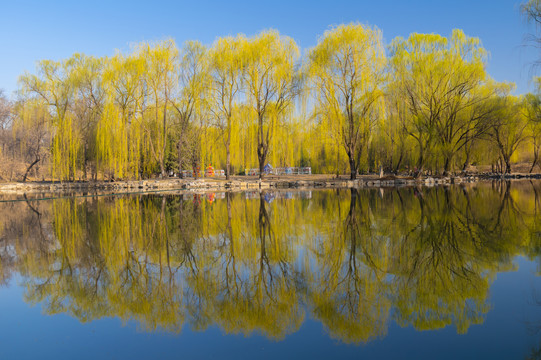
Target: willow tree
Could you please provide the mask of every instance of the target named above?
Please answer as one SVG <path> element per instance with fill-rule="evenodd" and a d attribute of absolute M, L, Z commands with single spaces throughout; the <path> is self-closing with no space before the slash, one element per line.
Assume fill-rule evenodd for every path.
<path fill-rule="evenodd" d="M 21 182 L 25 182 L 32 169 L 37 169 L 39 163 L 46 159 L 48 154 L 48 149 L 50 145 L 49 127 L 50 123 L 50 116 L 42 100 L 38 98 L 26 100 L 22 99 L 13 105 L 13 123 L 11 128 L 13 136 L 18 140 L 17 142 L 21 150 L 22 156 L 26 164 L 26 169 Z"/>
<path fill-rule="evenodd" d="M 78 169 L 81 141 L 71 108 L 75 99 L 76 80 L 73 73 L 74 63 L 73 59 L 59 61 L 45 60 L 38 63 L 37 75 L 25 74 L 19 80 L 22 86 L 23 92 L 31 96 L 41 98 L 49 108 L 52 118 L 53 137 L 52 144 L 52 176 L 61 180 L 74 180 Z"/>
<path fill-rule="evenodd" d="M 485 134 L 490 126 L 489 118 L 494 109 L 481 104 L 495 94 L 501 86 L 497 84 L 491 84 L 486 73 L 486 51 L 481 45 L 479 39 L 466 36 L 462 30 L 454 30 L 449 38 L 434 34 L 413 34 L 406 40 L 397 37 L 392 43 L 392 67 L 395 86 L 401 89 L 402 95 L 407 104 L 409 115 L 408 133 L 417 141 L 419 150 L 418 161 L 418 172 L 422 171 L 430 151 L 436 147 L 442 158 L 444 173 L 449 171 L 457 154 L 472 142 Z"/>
<path fill-rule="evenodd" d="M 257 151 L 259 166 L 259 179 L 263 177 L 263 171 L 275 130 L 286 114 L 287 110 L 291 109 L 295 97 L 298 93 L 300 84 L 296 69 L 296 64 L 299 57 L 299 50 L 294 40 L 286 36 L 281 36 L 276 30 L 270 30 L 261 33 L 249 39 L 245 44 L 243 52 L 244 62 L 243 80 L 247 101 L 255 114 L 257 131 Z"/>
<path fill-rule="evenodd" d="M 127 55 L 117 54 L 115 56 L 108 58 L 104 65 L 102 84 L 105 92 L 104 106 L 97 124 L 95 153 L 96 152 L 97 169 L 103 172 L 108 171 L 111 177 L 134 177 L 142 172 L 141 158 L 144 153 L 143 142 L 144 137 L 141 117 L 143 102 L 143 94 L 141 90 L 141 81 L 144 68 L 144 63 L 142 59 L 134 54 Z"/>
<path fill-rule="evenodd" d="M 81 132 L 82 143 L 82 162 L 83 178 L 87 180 L 87 165 L 89 161 L 94 160 L 95 156 L 95 144 L 97 123 L 102 115 L 105 97 L 105 92 L 102 83 L 105 58 L 98 58 L 81 54 L 74 54 L 72 58 L 74 62 L 74 75 L 77 85 L 75 89 L 75 99 L 73 107 L 73 111 Z"/>
<path fill-rule="evenodd" d="M 145 60 L 144 82 L 144 86 L 143 90 L 148 100 L 148 106 L 144 115 L 144 126 L 150 150 L 155 160 L 159 166 L 161 178 L 166 176 L 166 169 L 165 165 L 168 137 L 171 126 L 171 120 L 168 111 L 170 104 L 172 95 L 177 84 L 176 79 L 178 72 L 178 58 L 179 52 L 173 40 L 167 40 L 153 44 L 144 43 L 139 46 L 138 54 Z"/>
<path fill-rule="evenodd" d="M 6 97 L 4 91 L 0 88 L 0 143 L 1 141 L 0 156 L 5 154 L 6 146 L 10 141 L 9 129 L 12 127 L 12 111 L 13 105 L 11 101 Z"/>
<path fill-rule="evenodd" d="M 386 60 L 381 32 L 378 28 L 352 23 L 347 25 L 341 25 L 325 32 L 314 49 L 310 49 L 308 63 L 308 73 L 311 78 L 317 102 L 316 115 L 330 130 L 336 142 L 342 145 L 347 154 L 350 166 L 351 178 L 355 180 L 357 173 L 363 149 L 369 142 L 372 128 L 381 117 L 383 110 L 382 102 L 383 98 L 382 86 L 385 78 L 384 71 Z"/>
<path fill-rule="evenodd" d="M 496 98 L 494 102 L 498 104 L 499 111 L 495 115 L 490 130 L 488 134 L 490 139 L 498 150 L 502 173 L 511 173 L 511 159 L 517 150 L 519 146 L 527 137 L 527 127 L 528 125 L 526 112 L 524 110 L 524 102 L 528 100 L 510 95 Z M 505 164 L 505 170 L 502 168 Z"/>
<path fill-rule="evenodd" d="M 377 130 L 379 135 L 376 138 L 375 145 L 382 155 L 380 160 L 385 170 L 396 173 L 405 164 L 411 160 L 412 149 L 416 145 L 411 143 L 412 139 L 408 136 L 407 131 L 408 114 L 407 107 L 399 88 L 392 82 L 387 86 L 385 95 L 386 113 L 385 120 L 381 122 Z"/>
<path fill-rule="evenodd" d="M 529 171 L 531 173 L 539 161 L 541 146 L 541 91 L 540 93 L 541 77 L 535 78 L 537 90 L 535 94 L 529 94 L 525 95 L 523 108 L 528 122 L 528 137 L 529 137 L 533 152 L 533 157 L 532 164 Z"/>
<path fill-rule="evenodd" d="M 209 109 L 215 124 L 221 133 L 226 153 L 226 179 L 229 180 L 231 171 L 231 141 L 233 130 L 233 111 L 238 102 L 238 95 L 240 88 L 242 77 L 242 47 L 246 41 L 241 35 L 236 37 L 227 37 L 218 39 L 213 45 L 210 51 L 209 56 L 210 89 L 208 99 Z"/>
<path fill-rule="evenodd" d="M 176 140 L 177 156 L 179 171 L 182 177 L 183 164 L 188 160 L 194 168 L 198 160 L 197 151 L 195 151 L 199 146 L 199 141 L 198 126 L 193 123 L 199 115 L 201 118 L 201 110 L 204 105 L 204 89 L 207 84 L 207 49 L 199 41 L 189 41 L 184 44 L 179 57 L 179 63 L 177 85 L 177 93 L 171 98 L 171 103 L 177 115 L 174 121 L 174 128 Z"/>

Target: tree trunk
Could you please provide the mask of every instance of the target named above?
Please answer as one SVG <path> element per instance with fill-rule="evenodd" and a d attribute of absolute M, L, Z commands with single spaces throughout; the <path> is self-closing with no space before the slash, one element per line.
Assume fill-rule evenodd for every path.
<path fill-rule="evenodd" d="M 258 146 L 258 150 L 259 170 L 259 179 L 260 181 L 263 177 L 263 173 L 265 164 L 266 156 L 266 152 L 263 145 L 261 144 L 259 145 Z"/>
<path fill-rule="evenodd" d="M 28 167 L 23 177 L 22 182 L 25 182 L 27 178 L 28 174 L 33 167 L 40 161 L 40 157 L 38 156 Z"/>
<path fill-rule="evenodd" d="M 163 141 L 162 152 L 160 162 L 161 177 L 164 178 L 167 176 L 166 172 L 164 163 L 165 163 L 167 144 L 167 95 L 166 96 L 166 100 L 164 104 L 163 111 L 164 111 L 163 116 Z M 166 93 L 167 94 L 167 90 Z"/>
<path fill-rule="evenodd" d="M 184 178 L 182 168 L 183 162 L 182 164 L 181 144 L 181 140 L 178 140 L 177 143 L 176 148 L 177 146 L 177 159 L 179 174 L 179 178 L 183 179 Z"/>
<path fill-rule="evenodd" d="M 165 178 L 166 176 L 166 171 L 164 165 L 164 159 L 162 158 L 160 162 L 160 176 L 161 178 Z"/>
<path fill-rule="evenodd" d="M 230 156 L 231 158 L 230 152 L 230 148 L 229 143 L 226 148 L 226 180 L 230 180 Z"/>
<path fill-rule="evenodd" d="M 192 168 L 193 174 L 194 179 L 197 180 L 199 176 L 199 173 L 198 164 L 195 160 L 192 164 Z"/>
<path fill-rule="evenodd" d="M 538 151 L 536 148 L 534 151 L 534 157 L 531 168 L 530 167 L 529 173 L 532 173 L 534 168 L 537 163 L 538 159 Z"/>
<path fill-rule="evenodd" d="M 506 167 L 505 172 L 506 174 L 510 174 L 511 172 L 511 170 L 510 159 L 506 157 L 504 160 L 505 162 Z"/>
<path fill-rule="evenodd" d="M 357 175 L 357 168 L 355 160 L 353 154 L 349 153 L 348 154 L 349 161 L 350 167 L 350 178 L 351 180 L 355 180 Z"/>
<path fill-rule="evenodd" d="M 226 147 L 226 180 L 230 180 L 230 162 L 231 164 L 230 157 L 230 153 L 231 133 L 231 118 L 229 115 L 228 120 L 227 136 Z"/>
<path fill-rule="evenodd" d="M 398 160 L 396 165 L 395 165 L 393 173 L 396 174 L 398 174 L 400 167 L 401 164 L 403 159 L 403 151 L 401 151 L 400 154 L 400 156 Z"/>
<path fill-rule="evenodd" d="M 443 175 L 446 176 L 449 174 L 450 166 L 450 157 L 448 156 L 445 157 L 444 168 Z"/>
<path fill-rule="evenodd" d="M 466 155 L 466 158 L 463 164 L 462 168 L 462 172 L 465 172 L 469 164 L 470 160 L 470 152 L 468 151 Z"/>
<path fill-rule="evenodd" d="M 419 178 L 421 175 L 423 170 L 424 164 L 424 148 L 421 141 L 419 141 L 419 157 L 417 166 L 417 170 L 415 174 L 414 175 L 415 178 Z"/>
<path fill-rule="evenodd" d="M 87 181 L 87 147 L 86 142 L 84 146 L 83 161 L 83 177 L 84 181 Z"/>

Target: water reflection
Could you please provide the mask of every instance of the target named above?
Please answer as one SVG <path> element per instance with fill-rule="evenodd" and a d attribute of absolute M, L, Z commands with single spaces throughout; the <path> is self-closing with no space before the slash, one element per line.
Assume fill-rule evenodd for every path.
<path fill-rule="evenodd" d="M 513 259 L 517 254 L 537 258 L 541 248 L 540 194 L 541 182 L 515 182 L 444 188 L 327 191 L 198 195 L 142 195 L 138 196 L 67 198 L 48 201 L 28 201 L 0 204 L 0 282 L 6 285 L 16 272 L 22 275 L 26 301 L 32 304 L 40 303 L 47 314 L 67 313 L 83 322 L 110 316 L 136 321 L 141 330 L 179 332 L 186 324 L 201 331 L 215 324 L 228 333 L 261 333 L 272 339 L 280 339 L 298 330 L 307 317 L 319 320 L 332 337 L 348 343 L 366 342 L 386 335 L 390 322 L 423 330 L 454 326 L 458 332 L 465 333 L 472 324 L 481 324 L 490 308 L 489 288 L 498 272 L 514 269 Z"/>

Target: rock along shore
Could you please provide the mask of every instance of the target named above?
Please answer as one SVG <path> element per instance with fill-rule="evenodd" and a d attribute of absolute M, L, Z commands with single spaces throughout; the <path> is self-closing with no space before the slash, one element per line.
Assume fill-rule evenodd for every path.
<path fill-rule="evenodd" d="M 277 189 L 306 188 L 311 189 L 346 188 L 369 188 L 415 186 L 428 186 L 445 185 L 476 182 L 480 180 L 490 180 L 532 178 L 541 179 L 541 174 L 531 175 L 509 175 L 503 178 L 499 175 L 484 175 L 460 176 L 458 177 L 429 177 L 417 178 L 388 176 L 380 178 L 373 176 L 361 176 L 358 180 L 337 179 L 329 176 L 313 175 L 283 178 L 277 177 L 266 178 L 261 181 L 255 178 L 237 177 L 229 181 L 222 179 L 175 179 L 177 178 L 134 181 L 122 181 L 108 182 L 104 181 L 90 182 L 50 182 L 0 183 L 0 194 L 51 193 L 75 192 L 112 191 L 116 193 L 129 192 L 168 190 L 203 191 L 238 191 L 262 189 Z"/>
<path fill-rule="evenodd" d="M 356 180 L 350 180 L 342 178 L 335 178 L 328 175 L 304 175 L 284 177 L 276 176 L 265 178 L 261 181 L 253 177 L 236 176 L 232 180 L 218 179 L 179 179 L 175 178 L 146 180 L 108 181 L 39 182 L 23 182 L 0 183 L 0 194 L 53 193 L 80 192 L 92 192 L 111 191 L 115 193 L 172 190 L 181 190 L 199 192 L 222 191 L 238 191 L 264 189 L 294 189 L 298 188 L 311 189 L 369 188 L 415 186 L 434 186 L 476 182 L 483 180 L 541 179 L 541 174 L 510 174 L 503 176 L 499 174 L 479 174 L 474 175 L 451 177 L 425 177 L 419 178 L 392 176 L 376 177 L 378 176 L 362 175 Z"/>

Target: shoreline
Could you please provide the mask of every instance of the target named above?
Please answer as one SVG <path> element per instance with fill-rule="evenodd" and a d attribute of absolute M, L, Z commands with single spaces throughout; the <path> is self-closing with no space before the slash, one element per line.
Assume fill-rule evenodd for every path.
<path fill-rule="evenodd" d="M 329 175 L 268 176 L 260 182 L 256 177 L 240 176 L 235 176 L 230 180 L 213 178 L 197 179 L 181 179 L 177 178 L 142 180 L 114 181 L 116 182 L 101 181 L 52 182 L 48 181 L 30 182 L 18 182 L 0 183 L 0 194 L 55 193 L 63 193 L 73 191 L 114 191 L 121 193 L 160 190 L 183 190 L 189 192 L 235 191 L 281 189 L 322 189 L 355 188 L 382 188 L 412 186 L 437 186 L 495 180 L 541 179 L 541 174 L 509 174 L 505 176 L 498 174 L 471 174 L 473 175 L 450 177 L 427 177 L 417 178 L 394 176 L 361 175 L 355 180 L 351 180 L 344 177 L 339 178 Z"/>

